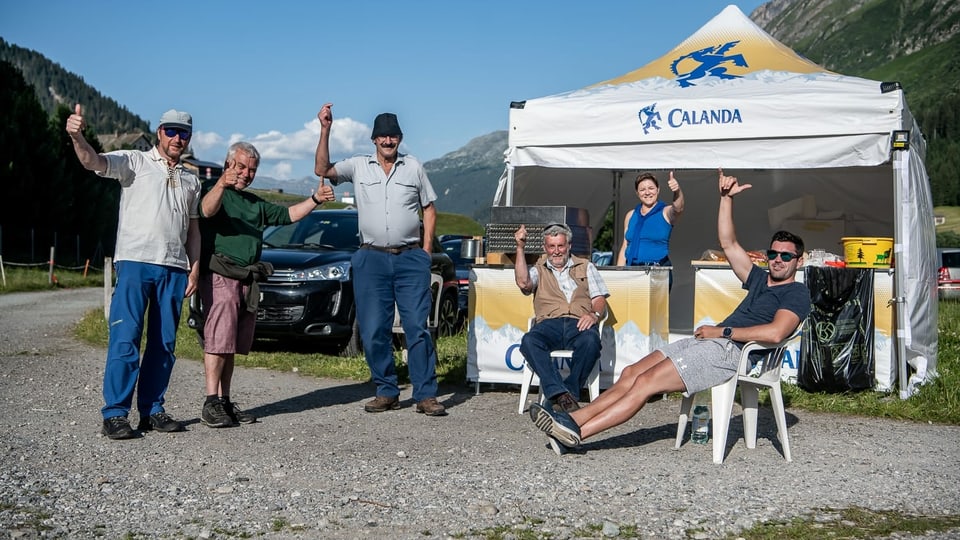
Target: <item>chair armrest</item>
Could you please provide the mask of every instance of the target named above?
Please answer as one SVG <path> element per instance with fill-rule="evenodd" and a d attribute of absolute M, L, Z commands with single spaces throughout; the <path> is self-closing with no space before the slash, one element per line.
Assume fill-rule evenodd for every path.
<path fill-rule="evenodd" d="M 771 350 L 769 354 L 779 357 L 786 346 L 800 334 L 802 327 L 802 322 L 790 335 L 780 342 L 771 342 L 751 341 L 746 343 L 741 349 L 738 370 L 738 375 L 747 375 L 751 370 L 749 356 L 751 352 L 759 350 Z"/>

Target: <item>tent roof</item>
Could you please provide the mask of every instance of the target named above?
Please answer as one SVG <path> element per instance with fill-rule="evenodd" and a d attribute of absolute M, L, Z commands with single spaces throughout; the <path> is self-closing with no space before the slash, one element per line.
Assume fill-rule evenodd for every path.
<path fill-rule="evenodd" d="M 768 34 L 747 17 L 735 5 L 730 5 L 693 34 L 663 56 L 640 68 L 618 77 L 599 83 L 594 86 L 623 84 L 653 77 L 669 79 L 691 73 L 699 64 L 696 58 L 716 54 L 716 49 L 724 44 L 732 43 L 738 54 L 750 60 L 742 65 L 725 64 L 730 74 L 741 76 L 750 73 L 764 70 L 800 73 L 829 72 L 820 66 L 800 56 Z"/>
<path fill-rule="evenodd" d="M 832 73 L 803 58 L 761 30 L 735 6 L 728 7 L 666 55 L 626 75 L 578 90 L 511 105 L 508 162 L 515 167 L 532 166 L 615 169 L 650 168 L 710 168 L 718 166 L 780 168 L 870 166 L 888 161 L 890 132 L 902 127 L 905 103 L 897 84 L 883 88 L 880 82 Z"/>

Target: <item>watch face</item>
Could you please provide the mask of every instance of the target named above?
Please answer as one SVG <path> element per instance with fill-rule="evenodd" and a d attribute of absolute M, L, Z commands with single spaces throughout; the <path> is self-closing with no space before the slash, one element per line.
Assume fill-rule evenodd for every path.
<path fill-rule="evenodd" d="M 725 327 L 722 334 L 724 338 L 730 338 L 732 335 L 732 328 L 730 327 Z"/>

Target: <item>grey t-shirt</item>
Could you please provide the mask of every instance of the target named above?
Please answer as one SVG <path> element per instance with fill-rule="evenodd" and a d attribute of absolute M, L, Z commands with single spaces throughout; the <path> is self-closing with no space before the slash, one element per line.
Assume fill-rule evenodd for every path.
<path fill-rule="evenodd" d="M 808 317 L 811 307 L 810 294 L 806 284 L 795 282 L 771 287 L 767 285 L 767 272 L 754 264 L 747 279 L 743 284 L 743 288 L 748 290 L 748 294 L 732 313 L 718 325 L 724 327 L 747 327 L 771 323 L 778 309 L 786 309 L 795 313 L 801 321 Z"/>

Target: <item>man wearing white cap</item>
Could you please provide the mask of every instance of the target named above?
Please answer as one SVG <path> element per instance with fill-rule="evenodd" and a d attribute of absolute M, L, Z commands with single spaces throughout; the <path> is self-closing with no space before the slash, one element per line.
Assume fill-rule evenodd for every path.
<path fill-rule="evenodd" d="M 140 417 L 137 430 L 169 432 L 182 430 L 182 425 L 164 411 L 164 398 L 175 360 L 174 351 L 183 298 L 196 290 L 199 274 L 197 265 L 200 249 L 197 205 L 200 189 L 199 179 L 179 162 L 192 136 L 192 118 L 190 114 L 172 109 L 162 114 L 157 132 L 158 144 L 149 151 L 123 150 L 98 154 L 82 135 L 85 123 L 78 103 L 74 113 L 66 121 L 66 131 L 71 137 L 76 155 L 83 166 L 101 176 L 120 181 L 121 193 L 115 256 L 117 283 L 110 305 L 108 346 L 103 389 L 104 400 L 102 434 L 112 439 L 126 439 L 138 436 L 127 420 L 135 388 Z M 141 360 L 140 343 L 149 309 L 149 325 L 146 347 Z"/>

